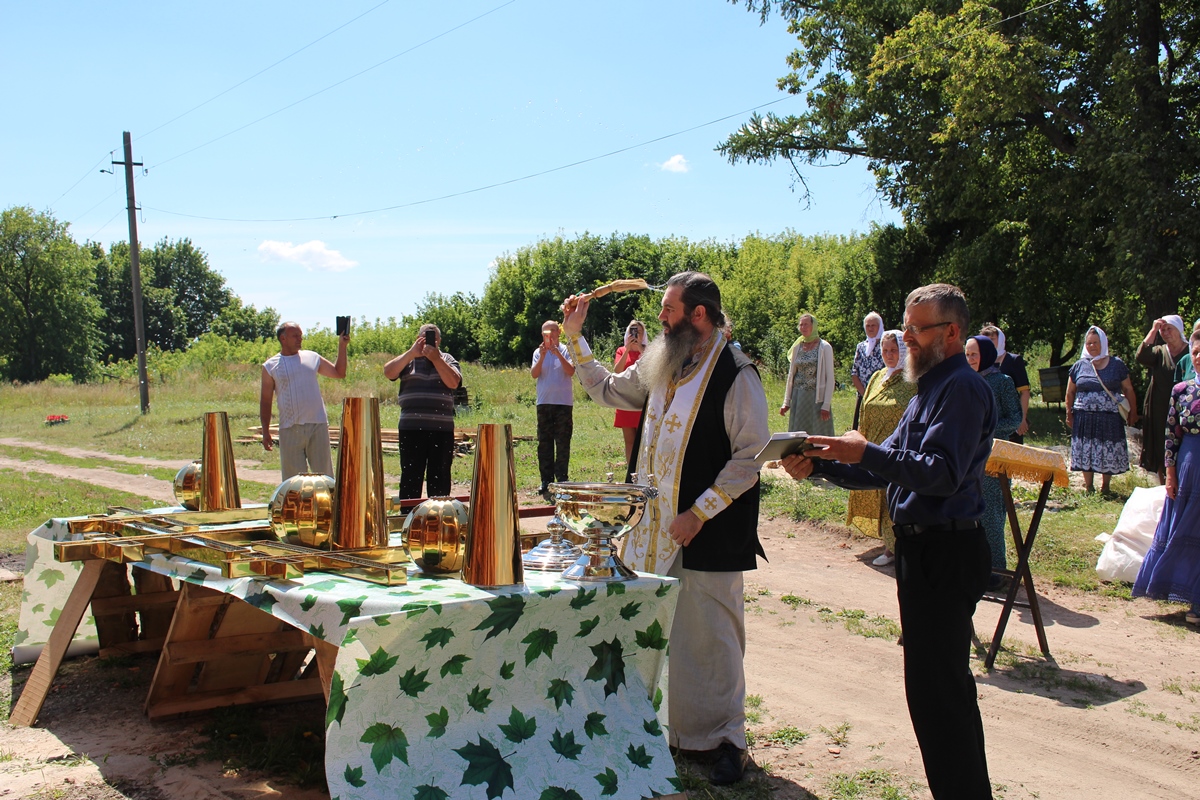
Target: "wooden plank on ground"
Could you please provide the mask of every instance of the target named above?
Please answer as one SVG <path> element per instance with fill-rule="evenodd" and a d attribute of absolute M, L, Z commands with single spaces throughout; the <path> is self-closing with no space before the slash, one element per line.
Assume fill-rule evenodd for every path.
<path fill-rule="evenodd" d="M 163 700 L 147 710 L 148 717 L 153 720 L 184 714 L 235 705 L 280 702 L 290 702 L 321 697 L 322 689 L 321 682 L 317 679 L 283 681 L 275 683 L 249 686 L 233 691 L 224 689 L 192 693 L 184 696 Z"/>

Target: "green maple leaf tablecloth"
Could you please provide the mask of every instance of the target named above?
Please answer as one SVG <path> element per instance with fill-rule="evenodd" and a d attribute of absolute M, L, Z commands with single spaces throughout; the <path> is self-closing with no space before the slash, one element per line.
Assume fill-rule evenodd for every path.
<path fill-rule="evenodd" d="M 17 629 L 12 655 L 15 664 L 35 662 L 49 636 L 83 567 L 83 562 L 56 562 L 53 555 L 53 542 L 72 538 L 64 519 L 50 519 L 27 536 L 26 563 Z M 81 622 L 67 656 L 98 652 L 98 638 L 93 617 L 88 613 Z"/>
<path fill-rule="evenodd" d="M 412 572 L 407 586 L 384 587 L 329 573 L 311 573 L 293 581 L 221 578 L 218 568 L 156 553 L 138 566 L 236 596 L 292 625 L 339 646 L 326 720 L 326 767 L 331 796 L 340 800 L 355 798 L 642 798 L 681 791 L 664 736 L 665 705 L 654 702 L 667 653 L 667 638 L 678 586 L 673 579 L 645 574 L 630 582 L 596 584 L 562 582 L 556 573 L 526 572 L 526 585 L 485 591 L 452 578 L 431 578 Z M 51 606 L 61 608 L 74 582 L 75 566 L 52 561 L 27 569 L 26 586 L 47 568 L 65 572 L 49 589 L 58 590 L 60 601 L 41 596 L 41 613 L 29 608 L 30 623 L 51 629 L 40 616 Z M 35 531 L 44 539 L 67 537 L 65 524 Z M 22 631 L 26 630 L 26 606 L 22 604 Z"/>

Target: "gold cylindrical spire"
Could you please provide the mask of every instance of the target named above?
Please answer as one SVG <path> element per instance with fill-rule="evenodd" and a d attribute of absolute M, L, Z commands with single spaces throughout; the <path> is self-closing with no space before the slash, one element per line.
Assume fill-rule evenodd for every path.
<path fill-rule="evenodd" d="M 523 584 L 523 566 L 520 544 L 511 425 L 479 424 L 477 435 L 465 558 L 463 569 L 463 582 L 484 588 Z"/>
<path fill-rule="evenodd" d="M 344 400 L 338 454 L 337 485 L 332 525 L 334 550 L 370 547 L 386 547 L 388 543 L 388 522 L 385 510 L 384 476 L 378 399 L 373 397 L 349 397 Z"/>
<path fill-rule="evenodd" d="M 204 417 L 200 481 L 199 511 L 215 511 L 240 508 L 241 505 L 227 412 L 205 412 Z"/>

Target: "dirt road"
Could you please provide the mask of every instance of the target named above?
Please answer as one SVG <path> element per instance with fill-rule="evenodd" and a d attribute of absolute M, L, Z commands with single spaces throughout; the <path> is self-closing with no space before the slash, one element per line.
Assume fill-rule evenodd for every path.
<path fill-rule="evenodd" d="M 839 531 L 773 519 L 762 524 L 762 537 L 771 562 L 746 577 L 748 691 L 755 706 L 753 757 L 762 769 L 749 775 L 754 793 L 712 793 L 714 797 L 834 798 L 883 796 L 929 798 L 903 695 L 893 572 L 869 565 L 878 550 L 874 542 Z M 984 672 L 981 651 L 974 662 L 996 798 L 1104 799 L 1196 797 L 1200 783 L 1200 633 L 1184 625 L 1182 608 L 1141 600 L 1131 602 L 1038 586 L 1053 661 L 1040 655 L 1028 612 L 1014 612 L 995 671 Z M 68 665 L 48 700 L 37 729 L 0 728 L 0 798 L 40 796 L 71 798 L 209 798 L 322 797 L 284 784 L 280 776 L 223 773 L 218 765 L 179 755 L 195 751 L 205 719 L 149 724 L 139 710 L 154 662 L 147 657 L 130 664 L 105 665 L 88 658 Z M 322 710 L 312 704 L 263 711 L 265 716 L 321 728 Z M 1001 606 L 982 602 L 974 619 L 984 648 L 994 631 Z"/>

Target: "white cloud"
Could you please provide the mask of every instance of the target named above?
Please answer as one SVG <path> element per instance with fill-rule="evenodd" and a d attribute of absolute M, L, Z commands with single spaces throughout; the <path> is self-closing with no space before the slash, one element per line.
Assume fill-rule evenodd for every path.
<path fill-rule="evenodd" d="M 339 251 L 330 249 L 322 241 L 314 240 L 298 245 L 287 242 L 266 240 L 257 248 L 264 262 L 279 261 L 300 264 L 310 271 L 320 271 L 341 272 L 357 266 L 358 262 L 347 259 Z"/>
<path fill-rule="evenodd" d="M 690 168 L 686 158 L 681 154 L 676 154 L 665 162 L 659 165 L 661 170 L 666 171 L 680 173 L 688 172 Z"/>

